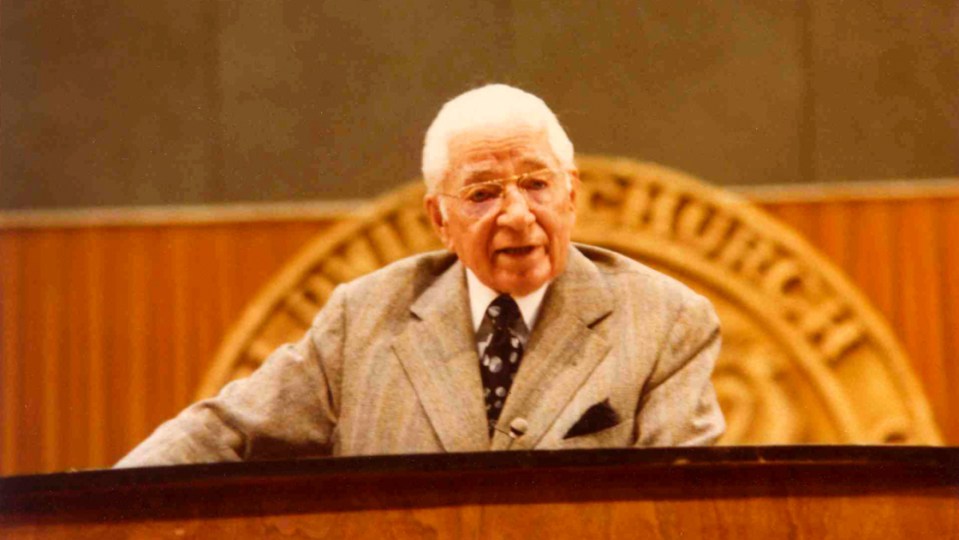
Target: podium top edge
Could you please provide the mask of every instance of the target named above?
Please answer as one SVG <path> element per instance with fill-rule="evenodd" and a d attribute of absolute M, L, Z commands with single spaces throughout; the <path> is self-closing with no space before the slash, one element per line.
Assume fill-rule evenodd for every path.
<path fill-rule="evenodd" d="M 417 454 L 338 457 L 323 457 L 289 460 L 213 463 L 122 469 L 104 469 L 6 477 L 0 479 L 0 499 L 37 493 L 50 494 L 130 488 L 142 489 L 177 486 L 222 486 L 231 484 L 308 478 L 314 481 L 373 476 L 391 478 L 410 476 L 462 474 L 474 475 L 527 472 L 593 471 L 597 473 L 667 470 L 720 470 L 756 468 L 817 469 L 824 468 L 927 471 L 951 484 L 959 485 L 959 447 L 895 446 L 802 445 L 784 446 L 665 447 L 661 448 Z"/>

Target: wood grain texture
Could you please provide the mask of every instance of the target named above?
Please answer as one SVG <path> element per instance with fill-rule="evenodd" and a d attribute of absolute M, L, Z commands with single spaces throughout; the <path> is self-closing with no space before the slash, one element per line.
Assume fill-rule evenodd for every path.
<path fill-rule="evenodd" d="M 487 539 L 572 538 L 728 539 L 732 540 L 780 538 L 813 539 L 825 538 L 876 539 L 954 538 L 959 530 L 955 517 L 955 493 L 934 492 L 899 495 L 882 494 L 864 497 L 744 497 L 677 499 L 658 501 L 646 499 L 618 502 L 442 506 L 432 507 L 296 513 L 204 519 L 200 517 L 158 520 L 29 524 L 7 527 L 5 533 L 8 539 L 195 538 L 317 539 L 362 538 Z"/>
<path fill-rule="evenodd" d="M 954 246 L 959 235 L 959 198 L 936 198 L 898 200 L 851 200 L 808 203 L 765 203 L 766 209 L 804 234 L 810 242 L 838 264 L 884 316 L 901 341 L 926 392 L 947 444 L 959 445 L 959 395 L 950 389 L 959 369 L 959 355 L 956 351 L 959 308 L 955 295 L 959 293 L 959 250 Z"/>
<path fill-rule="evenodd" d="M 191 466 L 34 477 L 5 481 L 0 516 L 0 534 L 7 538 L 220 538 L 710 538 L 864 538 L 871 539 L 954 538 L 959 532 L 959 478 L 955 473 L 954 449 L 937 449 L 941 458 L 928 461 L 909 448 L 886 448 L 911 455 L 898 462 L 869 457 L 830 459 L 822 457 L 824 447 L 775 447 L 798 454 L 788 461 L 760 455 L 749 461 L 709 460 L 709 455 L 753 450 L 748 447 L 630 451 L 553 452 L 545 460 L 522 452 L 490 454 L 379 456 L 366 466 L 357 464 L 364 458 Z M 858 451 L 864 447 L 836 447 L 837 452 Z M 558 466 L 556 458 L 570 461 Z"/>
<path fill-rule="evenodd" d="M 83 228 L 0 231 L 0 388 L 2 392 L 0 416 L 0 475 L 108 466 L 165 419 L 188 404 L 225 332 L 264 282 L 309 238 L 328 225 L 323 221 L 307 223 L 218 224 L 214 225 Z"/>
<path fill-rule="evenodd" d="M 223 337 L 259 289 L 311 237 L 333 223 L 328 220 L 194 224 L 0 229 L 0 439 L 0 474 L 6 475 L 109 466 L 161 422 L 189 403 Z M 948 444 L 959 444 L 959 395 L 950 386 L 959 376 L 959 232 L 959 197 L 911 197 L 907 199 L 764 202 L 763 207 L 790 225 L 837 262 L 883 314 L 903 344 L 924 387 Z"/>

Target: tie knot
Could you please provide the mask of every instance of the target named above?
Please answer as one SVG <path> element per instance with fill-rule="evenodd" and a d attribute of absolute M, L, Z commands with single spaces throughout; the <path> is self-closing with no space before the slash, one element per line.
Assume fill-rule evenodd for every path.
<path fill-rule="evenodd" d="M 520 318 L 520 314 L 518 306 L 513 298 L 506 294 L 501 294 L 490 303 L 486 313 L 489 318 L 499 327 L 509 327 Z"/>

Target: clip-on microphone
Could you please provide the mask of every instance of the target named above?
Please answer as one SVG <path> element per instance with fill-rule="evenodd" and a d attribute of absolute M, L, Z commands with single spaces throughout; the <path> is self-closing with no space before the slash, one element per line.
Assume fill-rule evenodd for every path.
<path fill-rule="evenodd" d="M 514 441 L 525 434 L 528 430 L 528 423 L 524 418 L 516 417 L 510 423 L 509 430 L 504 430 L 498 426 L 494 426 L 494 430 L 505 434 L 510 437 L 506 450 L 509 450 Z"/>

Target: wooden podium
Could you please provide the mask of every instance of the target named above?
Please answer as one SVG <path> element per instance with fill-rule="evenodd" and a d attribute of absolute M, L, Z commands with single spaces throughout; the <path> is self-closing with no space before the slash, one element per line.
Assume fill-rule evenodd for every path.
<path fill-rule="evenodd" d="M 0 538 L 456 538 L 885 538 L 959 538 L 959 449 L 935 447 L 780 446 L 492 453 L 366 457 L 199 465 L 0 478 Z"/>

